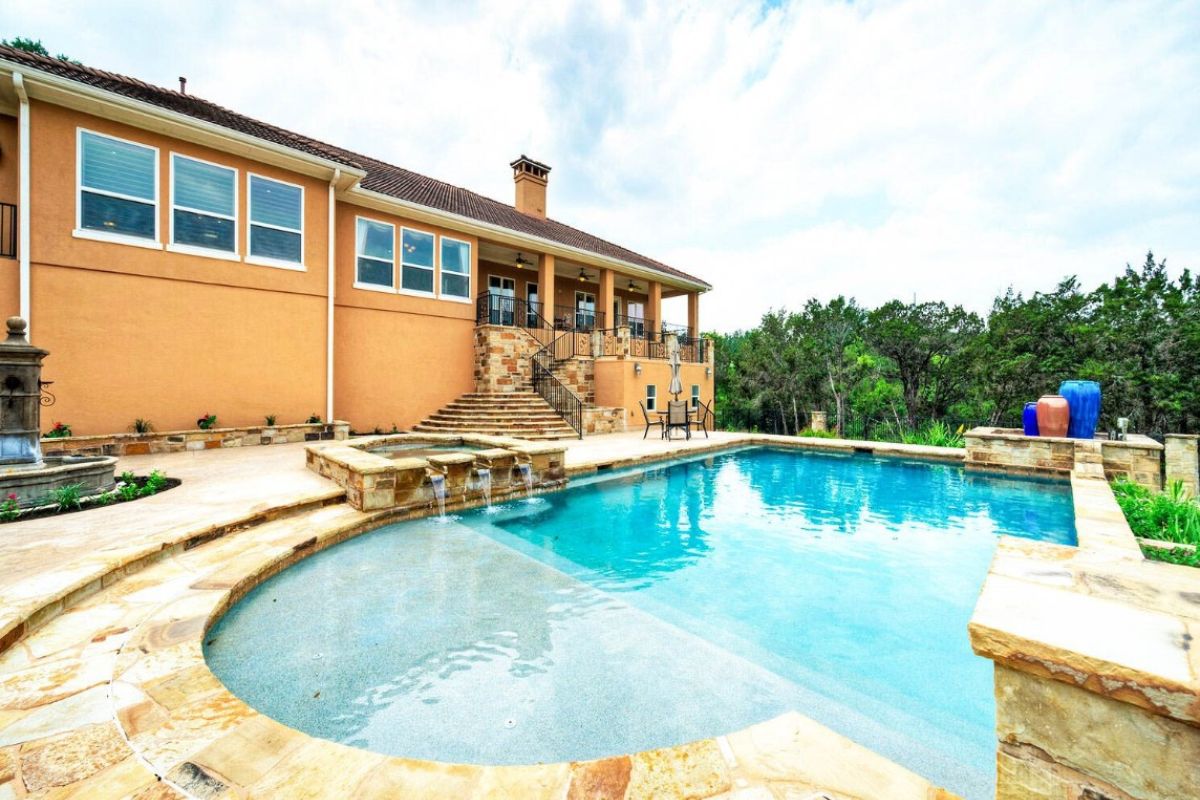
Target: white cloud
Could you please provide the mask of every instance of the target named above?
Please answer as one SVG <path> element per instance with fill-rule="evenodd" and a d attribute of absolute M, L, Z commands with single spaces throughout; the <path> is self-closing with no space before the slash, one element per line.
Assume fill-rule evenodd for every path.
<path fill-rule="evenodd" d="M 1068 273 L 1095 284 L 1152 248 L 1176 267 L 1200 267 L 1200 150 L 1194 144 L 1200 121 L 1200 8 L 1184 3 L 1074 5 L 1009 2 L 798 3 L 778 7 L 728 0 L 691 5 L 603 2 L 442 5 L 359 1 L 336 4 L 240 3 L 237 10 L 207 3 L 56 5 L 10 2 L 0 14 L 0 34 L 36 36 L 84 61 L 170 85 L 183 73 L 197 94 L 245 112 L 507 200 L 512 196 L 506 163 L 521 151 L 552 164 L 551 215 L 708 278 L 717 288 L 702 304 L 705 325 L 725 329 L 753 324 L 765 309 L 844 292 L 872 304 L 894 297 L 945 298 L 984 311 L 995 292 L 1010 284 L 1027 291 L 1048 288 Z"/>

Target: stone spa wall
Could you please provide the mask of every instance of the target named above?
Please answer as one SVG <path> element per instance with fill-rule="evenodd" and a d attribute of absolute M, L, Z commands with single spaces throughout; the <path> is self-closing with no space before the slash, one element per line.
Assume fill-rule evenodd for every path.
<path fill-rule="evenodd" d="M 335 421 L 331 423 L 308 423 L 273 426 L 252 426 L 228 428 L 199 429 L 161 432 L 79 436 L 60 438 L 42 438 L 41 443 L 43 455 L 99 455 L 122 456 L 179 452 L 196 450 L 347 439 L 349 435 L 349 422 Z"/>
<path fill-rule="evenodd" d="M 1131 434 L 1124 442 L 1097 438 L 1089 442 L 1063 437 L 1030 437 L 1015 429 L 976 427 L 965 434 L 967 468 L 987 468 L 1019 473 L 1068 475 L 1075 467 L 1078 452 L 1088 449 L 1080 446 L 1095 443 L 1100 445 L 1104 473 L 1110 480 L 1121 475 L 1152 489 L 1162 489 L 1162 466 L 1163 446 L 1146 436 Z"/>

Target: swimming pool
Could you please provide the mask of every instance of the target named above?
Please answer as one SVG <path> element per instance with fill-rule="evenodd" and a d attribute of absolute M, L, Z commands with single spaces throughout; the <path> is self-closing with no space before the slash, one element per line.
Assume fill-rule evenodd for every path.
<path fill-rule="evenodd" d="M 795 709 L 968 797 L 988 797 L 995 776 L 991 663 L 972 655 L 965 630 L 999 533 L 1072 544 L 1075 538 L 1069 488 L 1063 484 L 981 476 L 952 465 L 756 448 L 579 482 L 570 489 L 444 522 L 430 519 L 392 525 L 329 549 L 269 579 L 234 606 L 206 637 L 207 662 L 230 689 L 262 712 L 316 736 L 387 753 L 445 761 L 506 764 L 584 759 L 673 744 L 728 732 Z"/>

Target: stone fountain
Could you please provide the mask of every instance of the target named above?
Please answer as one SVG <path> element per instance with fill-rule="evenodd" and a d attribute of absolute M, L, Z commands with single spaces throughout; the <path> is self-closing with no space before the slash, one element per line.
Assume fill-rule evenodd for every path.
<path fill-rule="evenodd" d="M 7 337 L 0 345 L 0 500 L 14 494 L 22 507 L 40 505 L 58 487 L 79 484 L 81 494 L 85 496 L 111 490 L 115 485 L 114 470 L 117 459 L 113 457 L 52 456 L 43 458 L 41 450 L 41 425 L 42 387 L 41 376 L 42 362 L 48 351 L 32 346 L 26 337 L 27 322 L 18 316 L 7 319 Z"/>

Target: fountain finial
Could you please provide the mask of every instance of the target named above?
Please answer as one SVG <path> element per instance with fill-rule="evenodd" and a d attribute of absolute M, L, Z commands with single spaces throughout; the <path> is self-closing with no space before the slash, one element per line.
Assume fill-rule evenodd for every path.
<path fill-rule="evenodd" d="M 7 319 L 7 336 L 6 343 L 21 344 L 28 344 L 26 337 L 26 331 L 28 326 L 26 320 L 19 316 L 12 316 Z"/>

